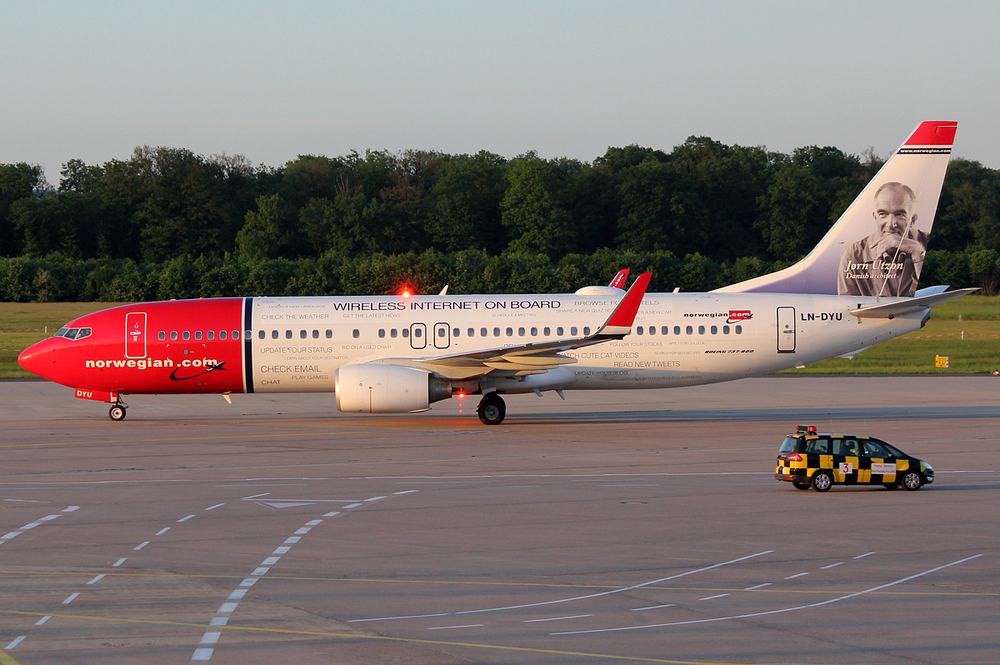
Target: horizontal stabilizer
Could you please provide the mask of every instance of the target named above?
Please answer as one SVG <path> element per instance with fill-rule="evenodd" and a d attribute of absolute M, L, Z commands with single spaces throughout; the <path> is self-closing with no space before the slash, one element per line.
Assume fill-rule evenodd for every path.
<path fill-rule="evenodd" d="M 979 290 L 978 288 L 968 288 L 953 291 L 906 299 L 890 303 L 857 309 L 850 312 L 854 316 L 861 318 L 893 318 L 897 316 L 924 310 L 969 294 Z"/>

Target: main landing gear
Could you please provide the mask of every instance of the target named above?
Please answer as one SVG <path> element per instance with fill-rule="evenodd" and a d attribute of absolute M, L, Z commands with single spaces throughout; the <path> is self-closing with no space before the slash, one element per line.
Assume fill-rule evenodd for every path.
<path fill-rule="evenodd" d="M 127 404 L 119 400 L 112 405 L 109 410 L 109 417 L 114 421 L 122 421 L 126 416 Z"/>
<path fill-rule="evenodd" d="M 503 422 L 506 414 L 506 409 L 504 400 L 495 391 L 484 395 L 477 408 L 477 414 L 482 423 L 489 425 L 498 425 Z"/>

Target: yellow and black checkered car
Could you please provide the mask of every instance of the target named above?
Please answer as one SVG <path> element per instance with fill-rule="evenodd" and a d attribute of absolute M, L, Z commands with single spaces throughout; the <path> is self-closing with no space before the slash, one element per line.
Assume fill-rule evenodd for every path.
<path fill-rule="evenodd" d="M 912 491 L 933 482 L 934 472 L 930 465 L 881 440 L 865 436 L 818 433 L 815 427 L 800 427 L 796 433 L 786 436 L 778 454 L 775 475 L 776 480 L 791 482 L 798 490 L 812 488 L 824 493 L 834 484 L 857 485 L 880 484 L 890 490 L 901 486 Z"/>

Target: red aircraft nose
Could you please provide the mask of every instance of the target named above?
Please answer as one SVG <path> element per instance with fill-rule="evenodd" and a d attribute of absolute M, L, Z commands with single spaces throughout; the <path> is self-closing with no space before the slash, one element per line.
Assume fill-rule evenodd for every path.
<path fill-rule="evenodd" d="M 18 364 L 27 371 L 47 379 L 54 380 L 55 359 L 52 346 L 52 337 L 32 345 L 18 355 Z"/>

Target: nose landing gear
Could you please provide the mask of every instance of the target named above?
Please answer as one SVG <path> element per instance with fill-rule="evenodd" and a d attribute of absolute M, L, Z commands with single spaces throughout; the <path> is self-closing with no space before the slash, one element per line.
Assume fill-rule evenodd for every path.
<path fill-rule="evenodd" d="M 109 410 L 109 417 L 114 421 L 122 421 L 126 416 L 127 404 L 119 400 L 112 405 Z"/>
<path fill-rule="evenodd" d="M 504 400 L 495 391 L 484 395 L 477 409 L 477 414 L 482 423 L 489 425 L 498 425 L 503 422 L 506 414 L 506 409 Z"/>

